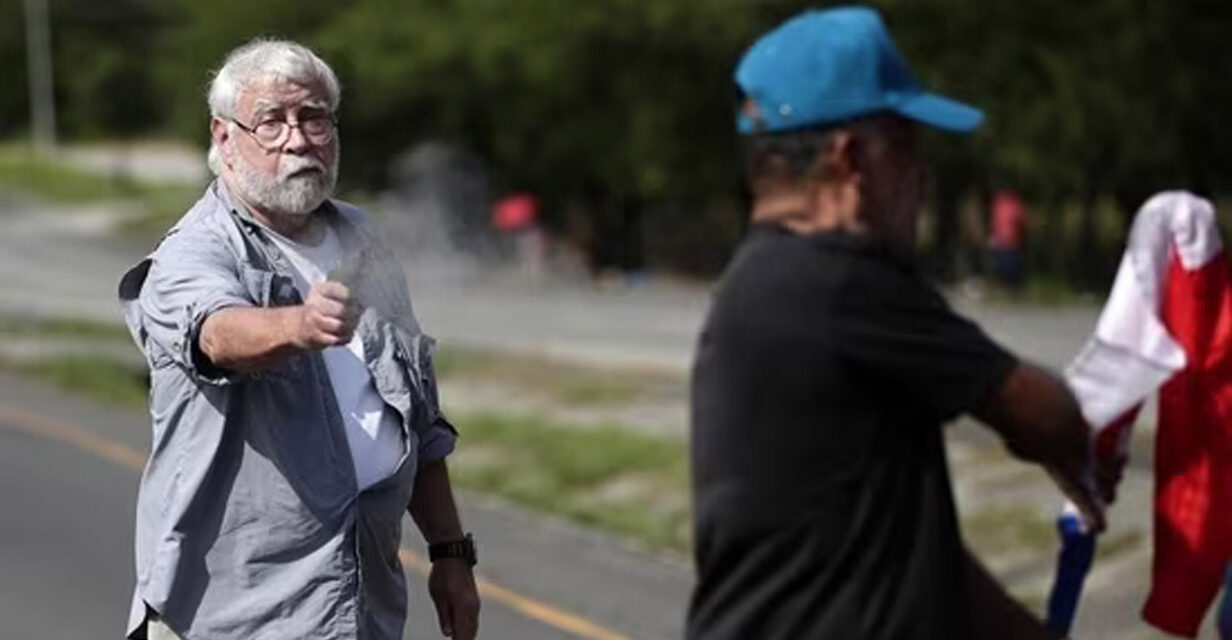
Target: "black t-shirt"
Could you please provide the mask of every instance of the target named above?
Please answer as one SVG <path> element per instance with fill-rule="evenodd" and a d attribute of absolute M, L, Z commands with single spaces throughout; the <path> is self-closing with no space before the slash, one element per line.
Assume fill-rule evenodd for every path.
<path fill-rule="evenodd" d="M 776 226 L 755 226 L 722 277 L 699 342 L 692 382 L 692 452 L 698 582 L 689 608 L 687 637 L 693 640 L 832 640 L 898 639 L 961 640 L 969 636 L 964 561 L 939 425 L 976 405 L 1003 380 L 1015 361 L 971 323 L 957 315 L 914 269 L 867 239 L 840 232 L 798 236 Z"/>

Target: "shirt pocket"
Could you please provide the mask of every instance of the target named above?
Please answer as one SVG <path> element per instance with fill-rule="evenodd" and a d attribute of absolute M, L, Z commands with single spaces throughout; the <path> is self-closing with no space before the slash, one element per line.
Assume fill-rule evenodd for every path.
<path fill-rule="evenodd" d="M 248 296 L 256 306 L 266 307 L 270 306 L 273 280 L 276 274 L 274 272 L 245 265 L 241 267 L 240 275 L 243 286 Z"/>
<path fill-rule="evenodd" d="M 241 275 L 244 286 L 248 295 L 255 304 L 262 307 L 272 307 L 291 306 L 302 304 L 303 300 L 295 285 L 295 281 L 291 276 L 273 271 L 244 265 L 241 270 Z"/>

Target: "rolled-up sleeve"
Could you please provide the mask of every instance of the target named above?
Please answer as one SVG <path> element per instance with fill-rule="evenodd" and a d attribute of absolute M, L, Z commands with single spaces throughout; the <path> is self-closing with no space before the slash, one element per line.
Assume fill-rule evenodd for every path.
<path fill-rule="evenodd" d="M 436 460 L 443 459 L 453 452 L 459 434 L 453 424 L 446 418 L 440 406 L 437 380 L 433 360 L 436 341 L 426 336 L 419 342 L 420 354 L 421 372 L 429 413 L 433 418 L 431 427 L 420 437 L 418 453 L 420 465 Z"/>
<path fill-rule="evenodd" d="M 445 458 L 453 452 L 457 441 L 457 433 L 453 425 L 441 414 L 433 425 L 420 439 L 417 453 L 419 462 L 421 466 L 428 463 Z"/>
<path fill-rule="evenodd" d="M 214 367 L 200 350 L 199 341 L 202 324 L 209 315 L 224 308 L 239 306 L 254 306 L 244 282 L 241 267 L 225 242 L 205 232 L 181 232 L 168 237 L 153 256 L 149 274 L 140 294 L 139 303 L 142 325 L 146 331 L 147 355 L 155 365 L 160 359 L 169 360 L 200 381 L 213 384 L 225 384 L 234 380 L 232 373 Z"/>

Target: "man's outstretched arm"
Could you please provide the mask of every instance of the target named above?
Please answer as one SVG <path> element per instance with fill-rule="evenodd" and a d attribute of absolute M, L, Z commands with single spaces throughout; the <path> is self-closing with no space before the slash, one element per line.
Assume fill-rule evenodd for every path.
<path fill-rule="evenodd" d="M 1019 362 L 996 389 L 972 413 L 999 433 L 1012 453 L 1021 458 L 1044 466 L 1062 490 L 1082 512 L 1089 528 L 1096 531 L 1104 529 L 1103 507 L 1091 478 L 1091 433 L 1072 394 L 1062 381 L 1041 368 Z"/>
<path fill-rule="evenodd" d="M 336 282 L 327 281 L 314 285 L 303 305 L 283 307 L 229 307 L 213 313 L 203 322 L 198 343 L 200 351 L 214 367 L 235 372 L 246 373 L 270 368 L 286 357 L 298 351 L 316 349 L 347 344 L 351 339 L 358 316 L 346 287 Z"/>

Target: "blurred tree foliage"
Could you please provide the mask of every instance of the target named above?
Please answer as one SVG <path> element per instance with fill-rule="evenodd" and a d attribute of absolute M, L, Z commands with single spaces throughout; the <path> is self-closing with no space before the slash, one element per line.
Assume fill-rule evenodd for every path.
<path fill-rule="evenodd" d="M 112 0 L 102 3 L 91 0 L 49 0 L 48 5 L 53 40 L 52 63 L 54 74 L 58 129 L 72 137 L 118 137 L 147 132 L 164 121 L 152 60 L 159 55 L 156 36 L 161 30 L 161 17 L 146 0 Z M 0 136 L 11 136 L 29 128 L 28 84 L 23 3 L 19 0 L 0 1 L 0 67 L 8 70 L 9 84 L 0 95 Z"/>
<path fill-rule="evenodd" d="M 61 134 L 75 138 L 157 133 L 205 138 L 204 86 L 226 50 L 259 34 L 298 39 L 322 52 L 343 79 L 344 179 L 354 186 L 377 188 L 384 184 L 389 159 L 420 140 L 443 140 L 474 151 L 487 160 L 500 188 L 530 189 L 543 195 L 558 225 L 589 226 L 593 239 L 613 239 L 626 250 L 604 258 L 596 241 L 596 260 L 638 266 L 641 243 L 687 267 L 713 269 L 739 230 L 739 144 L 732 132 L 731 66 L 756 36 L 809 4 L 782 0 L 378 0 L 328 1 L 50 0 Z M 1232 187 L 1232 131 L 1222 115 L 1232 107 L 1232 88 L 1221 65 L 1232 58 L 1232 4 L 1222 0 L 1159 2 L 1148 0 L 882 0 L 877 3 L 923 84 L 984 107 L 989 124 L 972 138 L 929 136 L 936 167 L 934 255 L 942 269 L 953 262 L 960 204 L 1000 188 L 1015 187 L 1032 203 L 1040 234 L 1037 266 L 1087 285 L 1102 285 L 1122 238 L 1100 236 L 1099 210 L 1114 205 L 1124 219 L 1151 190 L 1181 186 L 1218 196 Z M 15 135 L 26 127 L 25 55 L 20 1 L 0 2 L 0 64 L 13 71 L 11 90 L 0 94 L 0 135 Z"/>

